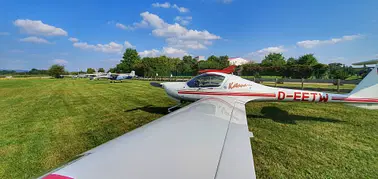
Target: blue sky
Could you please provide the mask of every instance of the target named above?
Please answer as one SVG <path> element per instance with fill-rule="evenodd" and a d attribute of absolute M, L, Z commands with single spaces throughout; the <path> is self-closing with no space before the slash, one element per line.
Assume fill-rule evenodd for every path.
<path fill-rule="evenodd" d="M 150 1 L 149 0 L 127 1 L 72 1 L 68 0 L 60 2 L 41 0 L 28 1 L 24 0 L 2 2 L 0 9 L 0 69 L 17 69 L 46 68 L 55 63 L 64 64 L 68 70 L 74 71 L 88 68 L 111 67 L 118 63 L 125 48 L 129 47 L 136 48 L 141 56 L 154 56 L 163 55 L 178 57 L 188 54 L 195 56 L 200 55 L 219 55 L 238 56 L 258 62 L 267 54 L 271 52 L 283 53 L 287 57 L 297 57 L 306 53 L 314 53 L 318 60 L 323 63 L 338 62 L 348 64 L 358 61 L 368 60 L 378 57 L 378 1 L 374 0 L 369 1 L 339 0 L 331 1 L 321 0 L 308 2 L 302 1 L 212 0 Z"/>

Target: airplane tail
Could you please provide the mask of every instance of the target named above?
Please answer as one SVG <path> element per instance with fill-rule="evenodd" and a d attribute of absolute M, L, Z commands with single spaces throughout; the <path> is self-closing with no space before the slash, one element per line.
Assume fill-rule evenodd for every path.
<path fill-rule="evenodd" d="M 349 104 L 358 107 L 369 109 L 378 109 L 378 64 L 352 91 L 349 95 L 348 98 L 352 98 L 350 99 L 357 98 L 362 99 L 364 100 L 360 102 L 362 103 Z M 377 61 L 371 61 L 358 63 L 352 65 L 369 64 L 374 64 L 378 63 L 378 59 Z"/>

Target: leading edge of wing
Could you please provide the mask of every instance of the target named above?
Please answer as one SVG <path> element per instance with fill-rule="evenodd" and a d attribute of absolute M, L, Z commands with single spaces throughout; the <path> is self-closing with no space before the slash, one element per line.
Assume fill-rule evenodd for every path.
<path fill-rule="evenodd" d="M 235 179 L 256 178 L 254 165 L 251 145 L 250 140 L 250 134 L 248 129 L 247 118 L 245 108 L 245 103 L 236 101 L 234 104 L 233 112 L 232 113 L 230 122 L 226 136 L 216 176 L 216 179 L 227 179 L 231 178 Z"/>
<path fill-rule="evenodd" d="M 251 173 L 253 166 L 252 154 L 249 140 L 245 139 L 245 133 L 239 131 L 244 130 L 248 133 L 246 122 L 244 104 L 237 103 L 233 100 L 226 98 L 208 98 L 196 102 L 121 136 L 82 154 L 82 157 L 60 168 L 45 176 L 54 175 L 64 176 L 72 178 L 136 178 L 140 179 L 155 178 L 224 178 L 231 174 L 235 174 L 241 177 L 230 177 L 233 178 L 251 178 L 245 176 L 250 176 L 238 172 L 245 168 Z M 248 166 L 229 166 L 232 164 L 238 165 L 240 164 L 245 165 L 244 160 L 249 160 Z M 243 135 L 239 140 L 238 138 L 239 133 Z M 241 156 L 246 154 L 245 159 L 241 159 Z M 234 157 L 238 157 L 238 159 L 231 159 Z M 234 172 L 226 170 L 236 170 Z M 238 115 L 244 115 L 244 117 Z"/>

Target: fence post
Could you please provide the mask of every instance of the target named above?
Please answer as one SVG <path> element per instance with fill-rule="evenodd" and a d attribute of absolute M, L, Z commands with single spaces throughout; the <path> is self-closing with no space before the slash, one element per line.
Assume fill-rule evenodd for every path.
<path fill-rule="evenodd" d="M 339 94 L 340 90 L 340 86 L 341 80 L 339 79 L 337 79 L 337 91 Z"/>
<path fill-rule="evenodd" d="M 275 78 L 275 87 L 277 87 L 277 84 L 278 80 L 279 79 Z"/>
<path fill-rule="evenodd" d="M 301 88 L 303 91 L 304 87 L 304 78 L 302 78 L 301 83 Z"/>

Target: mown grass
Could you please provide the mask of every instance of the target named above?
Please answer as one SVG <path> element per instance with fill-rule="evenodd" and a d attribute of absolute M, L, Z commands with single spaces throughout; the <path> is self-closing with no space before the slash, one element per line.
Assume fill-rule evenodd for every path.
<path fill-rule="evenodd" d="M 176 104 L 167 97 L 162 89 L 150 87 L 148 81 L 126 81 L 122 83 L 110 83 L 106 81 L 91 81 L 84 79 L 41 79 L 19 80 L 0 80 L 0 178 L 28 178 L 35 177 L 61 164 L 79 154 L 162 116 L 166 114 L 167 107 Z M 371 111 L 338 104 L 284 103 L 258 103 L 252 102 L 246 105 L 249 127 L 256 137 L 251 139 L 257 175 L 260 178 L 373 178 L 378 176 L 378 111 Z"/>

